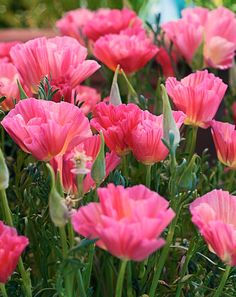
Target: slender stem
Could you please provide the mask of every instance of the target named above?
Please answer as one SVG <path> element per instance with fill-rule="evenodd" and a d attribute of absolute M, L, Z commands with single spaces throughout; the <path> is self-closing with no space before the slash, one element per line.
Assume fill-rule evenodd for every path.
<path fill-rule="evenodd" d="M 78 270 L 78 278 L 77 276 L 78 283 L 79 293 L 79 297 L 85 297 L 87 296 L 85 290 L 83 280 L 82 275 L 80 270 Z"/>
<path fill-rule="evenodd" d="M 0 290 L 1 292 L 3 297 L 8 297 L 7 290 L 6 292 L 5 284 L 1 283 L 0 284 Z"/>
<path fill-rule="evenodd" d="M 196 245 L 194 240 L 194 238 L 191 242 L 187 252 L 184 264 L 180 274 L 180 281 L 184 276 L 188 267 L 189 262 L 193 254 L 193 252 L 195 248 Z M 177 289 L 175 297 L 180 297 L 183 285 L 181 282 L 180 282 L 177 287 Z"/>
<path fill-rule="evenodd" d="M 18 268 L 21 275 L 25 292 L 27 297 L 31 297 L 32 295 L 31 286 L 31 282 L 30 277 L 26 271 L 21 257 L 20 256 L 18 263 Z M 13 222 L 12 217 L 7 198 L 5 190 L 0 190 L 0 199 L 4 214 L 6 223 L 11 226 L 13 226 Z"/>
<path fill-rule="evenodd" d="M 128 262 L 127 271 L 127 297 L 133 297 L 132 288 L 132 269 L 131 262 Z"/>
<path fill-rule="evenodd" d="M 177 219 L 177 215 L 171 224 L 170 227 L 168 231 L 167 240 L 166 238 L 166 243 L 161 253 L 156 271 L 155 271 L 151 286 L 149 294 L 149 297 L 155 297 L 156 295 L 156 290 L 165 262 L 168 255 L 170 246 L 174 235 L 174 232 Z"/>
<path fill-rule="evenodd" d="M 115 297 L 122 297 L 123 284 L 125 273 L 126 268 L 127 264 L 127 262 L 129 261 L 126 260 L 122 261 L 119 272 L 117 281 Z"/>
<path fill-rule="evenodd" d="M 233 169 L 231 169 L 230 175 L 228 181 L 229 181 L 228 184 L 227 190 L 230 192 L 233 190 L 235 182 L 235 170 Z"/>
<path fill-rule="evenodd" d="M 68 230 L 68 234 L 70 246 L 72 248 L 74 244 L 74 231 L 71 223 L 69 223 L 67 224 Z"/>
<path fill-rule="evenodd" d="M 148 188 L 150 188 L 151 182 L 151 171 L 152 165 L 146 165 L 146 183 L 145 183 Z"/>
<path fill-rule="evenodd" d="M 189 129 L 191 129 L 191 133 L 188 133 L 191 135 L 188 135 L 189 138 L 187 143 L 186 150 L 188 154 L 188 158 L 190 161 L 195 151 L 197 137 L 198 127 L 196 126 L 194 126 Z"/>
<path fill-rule="evenodd" d="M 121 163 L 122 168 L 122 172 L 125 177 L 128 178 L 129 171 L 127 159 L 128 155 L 127 154 L 123 156 L 122 157 L 122 165 Z"/>
<path fill-rule="evenodd" d="M 227 281 L 228 277 L 230 273 L 231 268 L 230 266 L 226 266 L 225 272 L 224 272 L 219 285 L 214 295 L 212 296 L 215 297 L 220 297 L 222 296 L 222 292 Z"/>
<path fill-rule="evenodd" d="M 65 227 L 60 227 L 59 230 L 61 243 L 62 251 L 62 256 L 64 260 L 67 258 L 68 252 L 67 236 L 66 234 Z M 66 275 L 65 278 L 65 286 L 67 297 L 72 297 L 73 283 L 73 281 L 71 281 L 70 275 Z"/>
<path fill-rule="evenodd" d="M 93 260 L 95 250 L 95 246 L 93 243 L 91 246 L 90 244 L 89 250 L 88 263 L 88 267 L 84 275 L 84 285 L 86 289 L 88 289 L 90 284 L 91 274 L 92 274 Z"/>
<path fill-rule="evenodd" d="M 4 148 L 5 136 L 4 132 L 5 134 L 4 129 L 2 125 L 0 129 L 1 129 L 1 149 L 4 155 Z"/>

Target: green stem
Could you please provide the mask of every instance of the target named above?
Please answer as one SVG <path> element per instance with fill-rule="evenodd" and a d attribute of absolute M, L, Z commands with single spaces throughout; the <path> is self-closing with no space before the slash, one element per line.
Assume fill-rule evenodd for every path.
<path fill-rule="evenodd" d="M 85 297 L 87 296 L 85 290 L 83 280 L 82 275 L 80 270 L 78 270 L 78 275 L 77 279 L 78 281 L 79 297 Z"/>
<path fill-rule="evenodd" d="M 70 246 L 72 248 L 74 244 L 74 231 L 71 223 L 69 223 L 67 224 L 68 228 L 68 234 Z"/>
<path fill-rule="evenodd" d="M 8 295 L 4 284 L 2 283 L 0 283 L 0 290 L 2 294 L 3 297 L 8 297 Z"/>
<path fill-rule="evenodd" d="M 188 267 L 189 262 L 193 254 L 193 252 L 195 248 L 195 242 L 193 239 L 192 242 L 191 242 L 186 255 L 185 261 L 183 267 L 181 271 L 180 277 L 180 281 L 182 281 L 181 280 L 184 276 Z M 181 293 L 183 285 L 181 282 L 178 284 L 176 293 L 175 297 L 180 297 L 181 295 Z"/>
<path fill-rule="evenodd" d="M 188 139 L 187 142 L 188 140 L 186 147 L 186 151 L 188 154 L 188 158 L 190 161 L 195 151 L 196 145 L 197 136 L 198 128 L 197 126 L 194 126 L 189 129 L 191 129 L 191 133 L 188 133 L 191 135 L 188 135 Z"/>
<path fill-rule="evenodd" d="M 127 297 L 133 297 L 132 288 L 132 269 L 131 262 L 128 263 L 127 276 Z"/>
<path fill-rule="evenodd" d="M 27 297 L 31 297 L 32 295 L 31 286 L 31 282 L 30 277 L 26 271 L 21 257 L 20 256 L 18 263 L 18 268 L 21 275 L 24 288 L 25 292 Z M 13 226 L 13 222 L 12 217 L 7 198 L 5 190 L 0 190 L 0 199 L 4 214 L 6 223 L 10 226 Z"/>
<path fill-rule="evenodd" d="M 122 168 L 122 172 L 125 177 L 128 178 L 129 172 L 128 164 L 127 160 L 128 156 L 127 154 L 123 156 L 122 157 L 122 165 L 121 163 Z"/>
<path fill-rule="evenodd" d="M 4 129 L 2 125 L 1 130 L 1 149 L 3 153 L 3 155 L 5 150 L 4 149 L 5 136 L 4 132 L 5 134 Z"/>
<path fill-rule="evenodd" d="M 117 281 L 115 297 L 122 297 L 123 284 L 125 273 L 126 268 L 127 264 L 127 262 L 129 261 L 126 260 L 122 261 L 119 272 Z"/>
<path fill-rule="evenodd" d="M 225 272 L 224 272 L 219 285 L 214 295 L 212 296 L 215 297 L 220 297 L 222 296 L 222 292 L 227 281 L 228 277 L 230 273 L 231 268 L 230 266 L 226 266 Z"/>
<path fill-rule="evenodd" d="M 89 288 L 90 282 L 92 271 L 93 263 L 93 259 L 95 250 L 95 246 L 93 243 L 91 246 L 90 244 L 89 251 L 88 262 L 88 266 L 84 276 L 84 286 L 87 290 Z"/>
<path fill-rule="evenodd" d="M 65 229 L 65 227 L 60 227 L 59 230 L 61 243 L 62 251 L 62 256 L 64 260 L 67 258 L 68 254 L 68 250 L 67 237 Z M 65 286 L 67 297 L 72 297 L 73 291 L 73 281 L 71 281 L 71 279 L 70 275 L 66 275 L 68 276 L 65 276 Z"/>
<path fill-rule="evenodd" d="M 146 184 L 145 182 L 146 186 L 146 187 L 150 188 L 151 182 L 151 171 L 152 165 L 146 165 Z"/>
<path fill-rule="evenodd" d="M 227 189 L 230 193 L 234 188 L 235 180 L 235 170 L 233 169 L 231 169 L 230 175 L 228 180 L 229 180 Z"/>

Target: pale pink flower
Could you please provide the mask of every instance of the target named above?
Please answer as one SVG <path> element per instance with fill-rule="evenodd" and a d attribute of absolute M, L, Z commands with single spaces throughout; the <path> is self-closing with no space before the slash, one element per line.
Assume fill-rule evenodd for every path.
<path fill-rule="evenodd" d="M 211 130 L 218 158 L 222 163 L 231 168 L 236 169 L 236 136 L 235 125 L 230 124 L 216 121 L 212 121 L 211 124 Z"/>
<path fill-rule="evenodd" d="M 192 60 L 203 40 L 203 26 L 201 26 L 197 20 L 193 16 L 192 20 L 185 19 L 181 19 L 176 21 L 171 21 L 166 23 L 161 26 L 163 30 L 167 36 L 173 43 L 178 51 L 184 58 L 188 64 L 191 64 Z"/>
<path fill-rule="evenodd" d="M 79 105 L 81 110 L 83 111 L 85 115 L 93 111 L 97 103 L 99 103 L 101 100 L 101 96 L 99 92 L 95 89 L 91 87 L 79 85 L 74 89 L 72 91 L 72 103 L 74 99 L 75 104 Z"/>
<path fill-rule="evenodd" d="M 62 35 L 65 35 L 73 37 L 79 41 L 82 45 L 85 45 L 85 38 L 83 33 L 83 29 L 86 23 L 93 18 L 94 13 L 93 12 L 89 10 L 84 8 L 79 8 L 81 9 L 78 9 L 66 12 L 64 16 L 59 20 L 56 22 L 56 26 L 59 30 Z"/>
<path fill-rule="evenodd" d="M 235 215 L 236 211 L 236 196 L 230 195 L 229 192 L 220 190 L 214 190 L 193 201 L 190 206 L 190 211 L 192 215 L 192 220 L 195 225 L 199 228 L 200 232 L 204 238 L 208 245 L 210 251 L 214 252 L 224 262 L 232 266 L 236 266 L 236 219 Z"/>
<path fill-rule="evenodd" d="M 152 165 L 157 162 L 164 160 L 167 156 L 169 152 L 165 145 L 164 145 L 162 141 L 163 135 L 163 115 L 157 116 L 152 114 L 147 111 L 144 111 L 141 119 L 137 126 L 132 130 L 131 135 L 131 148 L 134 155 L 137 160 L 147 165 Z M 173 112 L 173 116 L 175 120 L 178 127 L 180 128 L 184 121 L 185 115 L 181 112 Z"/>
<path fill-rule="evenodd" d="M 104 36 L 100 38 L 94 43 L 94 47 L 93 52 L 94 56 L 102 62 L 109 68 L 114 72 L 119 64 L 120 68 L 124 70 L 124 72 L 128 74 L 133 73 L 144 67 L 156 54 L 158 50 L 149 37 L 148 37 L 143 29 L 136 28 L 134 29 L 127 29 L 122 31 L 118 34 L 109 34 Z"/>
<path fill-rule="evenodd" d="M 82 174 L 86 175 L 83 181 L 83 192 L 86 193 L 88 192 L 96 186 L 95 182 L 92 178 L 91 173 L 92 166 L 99 152 L 101 144 L 101 140 L 99 135 L 95 135 L 86 139 L 81 143 L 70 151 L 61 156 L 57 156 L 50 161 L 55 173 L 59 172 L 64 190 L 65 192 L 70 193 L 76 193 L 77 191 L 76 173 Z M 117 167 L 120 162 L 120 158 L 113 152 L 111 153 L 106 153 L 105 159 L 106 173 L 106 177 Z M 79 155 L 77 154 L 81 154 L 81 158 L 79 167 L 84 167 L 82 168 L 75 168 L 74 158 Z M 88 171 L 79 172 L 78 173 L 78 169 L 85 169 Z"/>
<path fill-rule="evenodd" d="M 28 238 L 24 236 L 18 236 L 15 228 L 4 225 L 2 221 L 0 221 L 0 283 L 6 283 L 11 275 L 14 271 L 17 265 L 19 259 L 22 253 L 26 247 L 29 243 Z"/>
<path fill-rule="evenodd" d="M 90 123 L 92 127 L 96 129 L 98 132 L 102 131 L 104 136 L 105 142 L 111 151 L 115 151 L 119 155 L 124 155 L 130 151 L 131 133 L 138 123 L 140 119 L 142 112 L 138 106 L 134 104 L 123 104 L 116 106 L 102 102 L 97 104 L 93 114 L 93 118 Z"/>
<path fill-rule="evenodd" d="M 108 250 L 113 255 L 124 260 L 142 261 L 159 248 L 164 245 L 165 241 L 160 236 L 163 231 L 171 221 L 175 215 L 168 202 L 158 194 L 141 185 L 125 188 L 121 186 L 116 187 L 112 184 L 108 184 L 107 188 L 98 188 L 99 203 L 92 202 L 87 205 L 80 208 L 72 217 L 72 223 L 76 232 L 90 239 L 98 239 L 95 244 L 104 250 Z"/>
<path fill-rule="evenodd" d="M 80 109 L 72 104 L 64 102 L 57 103 L 50 101 L 29 98 L 20 101 L 5 117 L 1 123 L 4 128 L 18 145 L 19 145 L 21 149 L 28 153 L 30 153 L 38 160 L 48 161 L 58 154 L 63 154 L 88 137 L 92 135 L 88 119 L 84 115 Z"/>
<path fill-rule="evenodd" d="M 209 11 L 207 8 L 199 7 L 190 7 L 192 8 L 187 8 L 182 10 L 181 13 L 183 18 L 188 21 L 190 22 L 193 20 L 199 24 L 199 25 L 204 26 L 206 25 L 208 18 Z"/>
<path fill-rule="evenodd" d="M 14 108 L 14 100 L 19 101 L 20 97 L 19 90 L 17 84 L 17 80 L 21 81 L 20 75 L 15 67 L 12 63 L 2 62 L 0 62 L 0 97 L 5 96 L 6 98 L 0 105 L 1 109 L 5 111 L 9 110 L 13 108 Z"/>
<path fill-rule="evenodd" d="M 100 37 L 109 34 L 117 34 L 121 31 L 127 28 L 131 27 L 133 28 L 138 27 L 142 27 L 142 23 L 141 19 L 139 19 L 134 11 L 125 8 L 121 10 L 115 9 L 100 9 L 95 12 L 92 19 L 85 24 L 84 29 L 84 33 L 90 40 L 96 41 Z"/>
<path fill-rule="evenodd" d="M 208 19 L 206 23 L 205 30 L 205 35 L 204 56 L 206 65 L 215 68 L 226 69 L 231 67 L 233 62 L 234 57 L 236 48 L 236 19 L 234 13 L 224 7 L 220 7 L 216 9 L 209 12 Z"/>
<path fill-rule="evenodd" d="M 179 81 L 178 81 L 173 77 L 169 77 L 166 82 L 166 87 L 168 94 L 173 101 L 177 109 L 185 113 L 186 115 L 185 124 L 190 125 L 199 126 L 206 129 L 209 125 L 209 123 L 214 117 L 222 100 L 224 95 L 227 88 L 227 85 L 223 83 L 221 79 L 208 72 L 207 69 L 203 71 L 198 71 L 187 76 Z"/>
<path fill-rule="evenodd" d="M 72 89 L 74 88 L 91 75 L 100 67 L 96 61 L 92 60 L 86 60 L 87 53 L 87 49 L 81 45 L 78 41 L 73 38 L 64 36 L 66 37 L 58 37 L 47 39 L 43 37 L 28 41 L 24 44 L 19 44 L 13 47 L 10 53 L 14 63 L 19 72 L 22 77 L 23 81 L 33 93 L 37 93 L 37 87 L 42 79 L 47 76 L 51 84 L 55 88 L 59 88 L 59 97 L 64 96 L 64 100 L 70 102 Z"/>

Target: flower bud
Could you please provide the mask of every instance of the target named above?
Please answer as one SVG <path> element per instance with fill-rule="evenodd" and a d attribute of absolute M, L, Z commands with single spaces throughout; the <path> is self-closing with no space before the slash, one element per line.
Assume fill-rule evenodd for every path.
<path fill-rule="evenodd" d="M 9 182 L 9 172 L 1 149 L 0 150 L 0 190 L 4 190 L 4 189 L 8 188 Z"/>
<path fill-rule="evenodd" d="M 93 179 L 96 183 L 98 185 L 100 185 L 104 179 L 106 175 L 105 161 L 104 146 L 104 137 L 102 132 L 100 132 L 101 142 L 101 144 L 99 152 L 93 164 L 91 172 L 91 175 Z"/>

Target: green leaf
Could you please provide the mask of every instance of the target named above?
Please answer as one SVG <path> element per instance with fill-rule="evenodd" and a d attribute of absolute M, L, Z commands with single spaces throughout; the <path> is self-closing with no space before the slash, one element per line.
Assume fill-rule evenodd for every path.
<path fill-rule="evenodd" d="M 19 80 L 17 78 L 17 83 L 20 94 L 20 98 L 21 100 L 24 99 L 28 98 L 28 96 L 24 90 Z"/>

